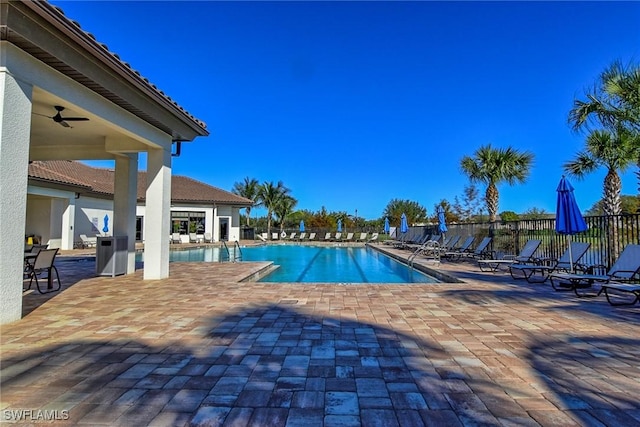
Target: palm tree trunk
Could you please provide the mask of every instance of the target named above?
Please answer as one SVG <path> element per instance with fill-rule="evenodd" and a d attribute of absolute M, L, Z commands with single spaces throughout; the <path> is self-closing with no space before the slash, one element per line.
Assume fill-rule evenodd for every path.
<path fill-rule="evenodd" d="M 619 221 L 618 216 L 621 212 L 621 200 L 620 196 L 622 184 L 620 178 L 615 169 L 609 169 L 604 181 L 604 189 L 603 208 L 605 215 L 610 216 L 608 223 L 609 227 L 607 235 L 609 251 L 608 265 L 612 265 L 618 257 L 620 253 L 620 248 L 618 247 L 619 229 L 618 223 Z"/>
<path fill-rule="evenodd" d="M 499 199 L 499 193 L 494 183 L 490 183 L 487 188 L 485 198 L 486 203 L 489 214 L 489 220 L 491 223 L 496 222 Z"/>

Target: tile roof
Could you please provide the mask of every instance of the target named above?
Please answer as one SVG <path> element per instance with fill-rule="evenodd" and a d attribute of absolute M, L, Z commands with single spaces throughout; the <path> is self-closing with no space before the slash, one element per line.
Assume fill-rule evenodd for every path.
<path fill-rule="evenodd" d="M 34 161 L 29 164 L 29 179 L 71 186 L 79 188 L 81 193 L 110 195 L 114 195 L 114 179 L 115 173 L 113 169 L 97 168 L 75 161 L 55 160 L 57 161 Z M 172 175 L 171 199 L 175 202 L 188 202 L 207 203 L 230 204 L 238 206 L 251 206 L 253 201 L 186 176 Z M 144 201 L 147 181 L 147 171 L 138 171 L 137 196 L 138 201 Z"/>

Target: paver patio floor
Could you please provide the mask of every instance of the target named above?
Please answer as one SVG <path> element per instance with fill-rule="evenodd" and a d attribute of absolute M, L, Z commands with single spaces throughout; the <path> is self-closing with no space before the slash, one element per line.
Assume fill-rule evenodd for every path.
<path fill-rule="evenodd" d="M 239 281 L 264 266 L 260 263 L 172 263 L 169 279 L 143 282 L 141 273 L 113 278 L 92 276 L 93 262 L 59 262 L 65 288 L 52 296 L 24 295 L 26 317 L 1 329 L 1 422 L 29 425 L 55 415 L 55 425 L 176 426 L 180 425 L 277 426 L 477 426 L 625 426 L 640 425 L 640 308 L 613 308 L 602 297 L 586 300 L 552 290 L 549 285 L 529 285 L 500 274 L 482 273 L 468 263 L 443 263 L 441 268 L 462 279 L 465 283 L 396 285 L 269 284 Z"/>

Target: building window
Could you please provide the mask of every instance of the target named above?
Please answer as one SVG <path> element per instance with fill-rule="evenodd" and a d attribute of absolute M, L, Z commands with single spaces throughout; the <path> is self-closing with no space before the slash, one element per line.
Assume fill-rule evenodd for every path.
<path fill-rule="evenodd" d="M 205 229 L 205 212 L 172 211 L 171 214 L 171 221 L 172 233 L 186 234 L 191 233 L 203 234 Z"/>

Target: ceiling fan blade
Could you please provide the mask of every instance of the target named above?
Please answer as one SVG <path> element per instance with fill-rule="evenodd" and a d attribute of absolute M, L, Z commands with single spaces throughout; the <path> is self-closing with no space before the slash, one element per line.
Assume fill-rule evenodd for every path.
<path fill-rule="evenodd" d="M 65 121 L 88 121 L 89 119 L 90 118 L 80 117 L 63 117 L 62 120 Z"/>
<path fill-rule="evenodd" d="M 61 126 L 65 127 L 70 128 L 71 126 L 63 120 L 59 121 L 57 121 Z"/>

